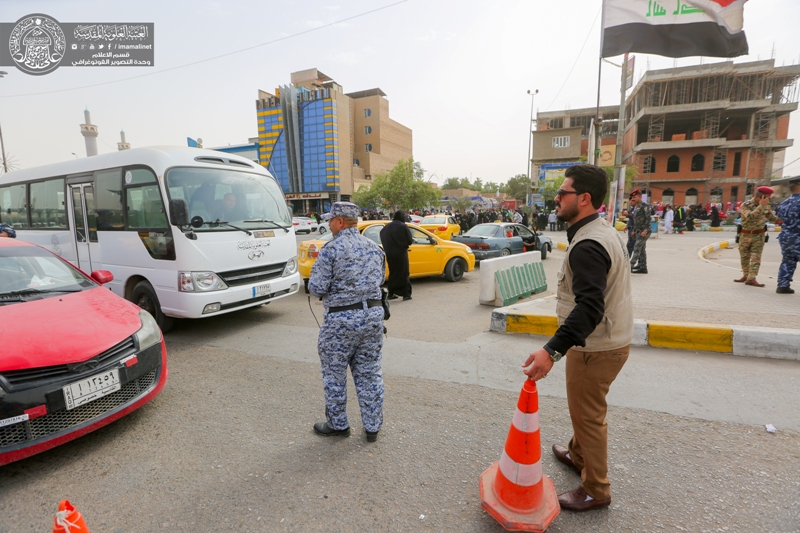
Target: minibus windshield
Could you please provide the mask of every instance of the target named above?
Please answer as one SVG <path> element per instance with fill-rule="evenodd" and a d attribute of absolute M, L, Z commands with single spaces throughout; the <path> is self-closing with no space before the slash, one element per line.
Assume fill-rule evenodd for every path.
<path fill-rule="evenodd" d="M 291 226 L 291 217 L 280 188 L 274 180 L 267 176 L 253 173 L 206 168 L 178 167 L 169 170 L 165 176 L 170 199 L 183 199 L 187 202 L 190 220 L 198 216 L 202 218 L 204 223 L 197 231 L 236 231 L 231 225 L 246 229 Z"/>

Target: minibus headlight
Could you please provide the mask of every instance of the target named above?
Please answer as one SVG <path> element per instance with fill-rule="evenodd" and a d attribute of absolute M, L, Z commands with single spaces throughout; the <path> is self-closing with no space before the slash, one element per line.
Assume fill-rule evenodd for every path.
<path fill-rule="evenodd" d="M 157 324 L 156 320 L 145 310 L 140 310 L 139 315 L 142 324 L 139 330 L 134 334 L 140 351 L 152 346 L 160 342 L 162 337 L 161 331 Z"/>
<path fill-rule="evenodd" d="M 294 274 L 297 270 L 297 258 L 293 257 L 287 261 L 285 268 L 282 274 L 283 278 L 284 277 Z"/>
<path fill-rule="evenodd" d="M 224 290 L 229 287 L 214 272 L 179 272 L 179 291 L 184 292 L 204 292 Z"/>

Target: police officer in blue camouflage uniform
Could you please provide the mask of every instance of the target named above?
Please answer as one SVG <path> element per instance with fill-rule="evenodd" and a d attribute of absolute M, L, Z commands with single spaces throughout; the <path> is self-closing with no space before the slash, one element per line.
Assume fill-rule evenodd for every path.
<path fill-rule="evenodd" d="M 782 221 L 781 231 L 778 237 L 782 253 L 782 261 L 779 268 L 776 292 L 780 294 L 791 294 L 795 292 L 790 286 L 797 264 L 800 259 L 800 177 L 795 177 L 788 180 L 791 196 L 778 206 L 776 213 Z"/>
<path fill-rule="evenodd" d="M 6 237 L 11 238 L 16 238 L 16 232 L 12 227 L 2 223 L 0 223 L 0 238 Z"/>
<path fill-rule="evenodd" d="M 381 289 L 385 276 L 385 256 L 379 246 L 361 235 L 356 227 L 359 208 L 350 202 L 335 202 L 330 211 L 330 227 L 334 239 L 322 248 L 311 272 L 308 287 L 311 294 L 322 299 L 325 308 L 324 321 L 319 333 L 318 350 L 321 363 L 326 409 L 326 421 L 314 424 L 314 431 L 321 436 L 350 436 L 350 429 L 346 409 L 347 367 L 351 369 L 361 411 L 362 420 L 369 442 L 375 442 L 383 421 L 382 412 L 384 389 L 381 367 L 384 311 L 381 302 Z"/>

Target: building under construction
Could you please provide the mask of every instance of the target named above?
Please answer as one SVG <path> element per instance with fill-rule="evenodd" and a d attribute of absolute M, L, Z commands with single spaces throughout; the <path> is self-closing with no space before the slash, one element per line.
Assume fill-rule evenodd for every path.
<path fill-rule="evenodd" d="M 788 136 L 790 112 L 797 110 L 799 65 L 775 67 L 773 60 L 737 64 L 726 62 L 646 72 L 626 101 L 623 164 L 635 166 L 639 173 L 633 185 L 650 194 L 651 201 L 682 205 L 704 204 L 708 202 L 735 203 L 750 196 L 754 188 L 782 175 L 785 150 L 794 143 Z"/>

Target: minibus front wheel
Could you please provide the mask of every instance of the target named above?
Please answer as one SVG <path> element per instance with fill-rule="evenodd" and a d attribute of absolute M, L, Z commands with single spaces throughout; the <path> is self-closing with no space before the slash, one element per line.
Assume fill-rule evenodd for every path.
<path fill-rule="evenodd" d="M 167 316 L 162 312 L 161 307 L 156 294 L 149 282 L 145 281 L 140 281 L 134 288 L 132 294 L 132 302 L 148 312 L 154 317 L 160 328 L 164 333 L 169 331 L 174 325 L 175 319 Z"/>

